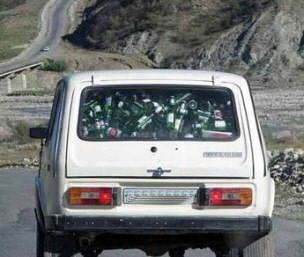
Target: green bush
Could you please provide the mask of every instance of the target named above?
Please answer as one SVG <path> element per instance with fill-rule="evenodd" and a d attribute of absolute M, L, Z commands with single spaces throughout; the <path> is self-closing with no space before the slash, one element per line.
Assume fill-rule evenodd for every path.
<path fill-rule="evenodd" d="M 9 139 L 8 141 L 14 141 L 20 144 L 25 144 L 31 142 L 31 140 L 29 137 L 29 132 L 30 124 L 25 121 L 12 122 L 11 120 L 7 119 L 7 126 L 8 126 L 10 130 L 12 135 Z"/>
<path fill-rule="evenodd" d="M 46 59 L 43 64 L 40 68 L 41 70 L 48 71 L 61 72 L 66 71 L 67 67 L 66 62 L 63 60 L 58 60 Z"/>

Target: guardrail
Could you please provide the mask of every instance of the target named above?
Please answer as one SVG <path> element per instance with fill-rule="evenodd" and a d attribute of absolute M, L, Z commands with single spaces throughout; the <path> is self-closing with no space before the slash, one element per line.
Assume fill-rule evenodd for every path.
<path fill-rule="evenodd" d="M 0 79 L 3 78 L 4 78 L 12 74 L 17 73 L 21 73 L 21 72 L 26 70 L 28 69 L 32 69 L 39 66 L 43 64 L 43 63 L 41 60 L 40 62 L 36 62 L 36 63 L 29 64 L 19 67 L 6 71 L 0 74 Z"/>

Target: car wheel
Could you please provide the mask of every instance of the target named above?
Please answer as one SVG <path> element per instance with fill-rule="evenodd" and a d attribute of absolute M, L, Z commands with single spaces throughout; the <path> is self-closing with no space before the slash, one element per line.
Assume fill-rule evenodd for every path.
<path fill-rule="evenodd" d="M 102 251 L 103 250 L 91 250 L 82 252 L 80 253 L 84 256 L 82 257 L 96 257 L 100 255 Z"/>
<path fill-rule="evenodd" d="M 53 236 L 50 235 L 46 236 L 40 224 L 37 221 L 36 234 L 36 257 L 69 257 L 73 256 L 73 242 L 67 238 L 65 237 L 60 237 L 60 238 Z"/>
<path fill-rule="evenodd" d="M 45 237 L 44 244 L 44 257 L 69 257 L 73 256 L 73 249 L 74 249 L 73 245 L 73 241 L 68 238 L 69 237 L 59 236 L 54 236 L 50 235 Z"/>
<path fill-rule="evenodd" d="M 185 249 L 183 248 L 177 248 L 173 249 L 169 250 L 169 251 L 168 253 L 170 257 L 184 257 L 185 251 Z"/>
<path fill-rule="evenodd" d="M 220 250 L 214 251 L 214 252 L 216 256 L 217 257 L 243 257 L 243 254 L 241 249 L 234 248 L 230 248 L 232 249 Z"/>
<path fill-rule="evenodd" d="M 267 235 L 252 243 L 244 249 L 243 257 L 274 257 L 274 248 L 272 235 Z"/>
<path fill-rule="evenodd" d="M 37 221 L 36 224 L 36 257 L 44 257 L 44 233 L 42 229 L 40 224 Z"/>

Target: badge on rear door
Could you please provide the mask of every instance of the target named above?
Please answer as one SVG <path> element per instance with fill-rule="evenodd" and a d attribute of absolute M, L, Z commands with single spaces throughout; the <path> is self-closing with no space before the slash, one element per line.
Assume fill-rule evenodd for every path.
<path fill-rule="evenodd" d="M 170 173 L 171 171 L 172 170 L 161 169 L 163 168 L 159 167 L 156 169 L 152 169 L 146 170 L 148 171 L 146 172 L 153 173 L 152 176 L 153 177 L 160 177 L 165 173 Z"/>
<path fill-rule="evenodd" d="M 204 152 L 203 155 L 203 157 L 210 158 L 242 158 L 242 152 Z"/>

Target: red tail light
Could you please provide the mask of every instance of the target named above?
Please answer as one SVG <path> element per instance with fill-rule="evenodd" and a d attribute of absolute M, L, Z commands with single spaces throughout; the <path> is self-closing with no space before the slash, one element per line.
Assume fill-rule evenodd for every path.
<path fill-rule="evenodd" d="M 87 187 L 74 187 L 69 189 L 69 204 L 72 205 L 99 205 L 108 206 L 113 205 L 113 188 L 97 188 L 91 187 L 93 188 Z"/>
<path fill-rule="evenodd" d="M 252 204 L 252 189 L 250 188 L 214 188 L 209 190 L 209 205 L 214 206 L 248 206 Z"/>

